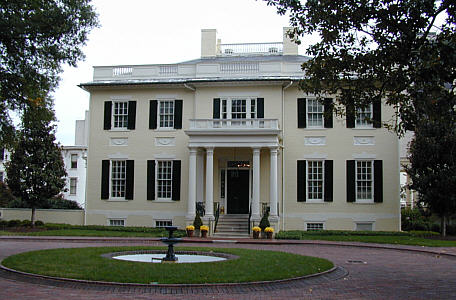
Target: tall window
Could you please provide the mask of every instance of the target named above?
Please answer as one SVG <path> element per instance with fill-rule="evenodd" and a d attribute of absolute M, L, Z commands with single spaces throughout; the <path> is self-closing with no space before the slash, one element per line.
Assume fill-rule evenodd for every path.
<path fill-rule="evenodd" d="M 307 200 L 314 200 L 323 201 L 323 161 L 307 161 Z"/>
<path fill-rule="evenodd" d="M 115 160 L 111 161 L 111 197 L 116 198 L 124 198 L 125 196 L 126 182 L 126 161 L 124 160 L 114 161 Z"/>
<path fill-rule="evenodd" d="M 159 101 L 159 127 L 164 128 L 173 128 L 174 126 L 174 101 L 170 100 L 163 100 Z"/>
<path fill-rule="evenodd" d="M 369 201 L 373 200 L 373 166 L 372 161 L 356 161 L 356 200 L 365 201 Z"/>
<path fill-rule="evenodd" d="M 128 126 L 128 102 L 124 102 L 114 101 L 113 104 L 113 128 L 125 128 L 125 130 Z"/>
<path fill-rule="evenodd" d="M 158 161 L 157 176 L 157 197 L 160 199 L 171 199 L 172 197 L 172 161 Z"/>
<path fill-rule="evenodd" d="M 373 115 L 372 104 L 369 104 L 367 107 L 363 108 L 359 108 L 357 109 L 356 118 L 356 127 L 367 127 L 369 128 L 373 126 L 372 123 Z"/>
<path fill-rule="evenodd" d="M 324 107 L 322 103 L 316 99 L 307 99 L 307 127 L 312 128 L 323 128 L 323 117 Z"/>
<path fill-rule="evenodd" d="M 76 195 L 77 187 L 77 178 L 70 178 L 70 195 Z"/>
<path fill-rule="evenodd" d="M 77 164 L 78 156 L 77 154 L 71 154 L 71 167 L 72 169 L 76 169 L 77 168 Z"/>
<path fill-rule="evenodd" d="M 257 103 L 256 98 L 228 98 L 224 99 L 221 99 L 221 119 L 246 119 L 253 118 L 251 119 L 257 118 Z"/>
<path fill-rule="evenodd" d="M 247 117 L 247 113 L 246 100 L 244 99 L 232 99 L 231 106 L 231 113 L 232 119 L 246 119 Z"/>

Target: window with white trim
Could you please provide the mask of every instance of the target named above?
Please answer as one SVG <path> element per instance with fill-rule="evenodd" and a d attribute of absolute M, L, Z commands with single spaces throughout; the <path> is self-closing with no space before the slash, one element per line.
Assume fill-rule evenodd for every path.
<path fill-rule="evenodd" d="M 321 102 L 316 99 L 307 99 L 307 127 L 310 128 L 323 128 L 324 126 L 324 115 L 323 117 L 324 110 L 324 106 Z"/>
<path fill-rule="evenodd" d="M 157 161 L 156 175 L 157 185 L 156 183 L 157 191 L 157 199 L 167 199 L 171 200 L 172 196 L 172 167 L 173 161 Z"/>
<path fill-rule="evenodd" d="M 172 100 L 160 100 L 159 103 L 158 115 L 159 123 L 159 127 L 162 128 L 174 128 L 174 101 Z"/>
<path fill-rule="evenodd" d="M 360 108 L 360 107 L 357 108 L 356 117 L 356 128 L 372 128 L 373 126 L 372 120 L 373 118 L 373 112 L 372 103 L 370 104 L 364 108 Z"/>
<path fill-rule="evenodd" d="M 126 161 L 124 160 L 112 160 L 111 163 L 111 198 L 125 198 L 126 184 Z"/>
<path fill-rule="evenodd" d="M 124 227 L 125 225 L 125 220 L 123 219 L 109 219 L 109 226 L 115 226 Z"/>
<path fill-rule="evenodd" d="M 128 125 L 128 101 L 113 101 L 112 116 L 112 128 L 125 129 L 127 129 Z"/>
<path fill-rule="evenodd" d="M 309 231 L 324 230 L 324 223 L 316 222 L 312 222 L 310 223 L 306 223 L 306 230 Z"/>
<path fill-rule="evenodd" d="M 356 222 L 356 225 L 355 230 L 358 231 L 373 231 L 373 222 Z"/>
<path fill-rule="evenodd" d="M 256 98 L 231 98 L 221 98 L 221 119 L 255 119 L 257 116 L 257 103 Z"/>
<path fill-rule="evenodd" d="M 365 202 L 373 202 L 373 161 L 356 161 L 356 172 L 355 176 L 356 180 L 356 201 Z"/>
<path fill-rule="evenodd" d="M 323 178 L 324 172 L 323 161 L 319 160 L 320 161 L 313 161 L 309 160 L 307 163 L 307 201 L 323 201 L 323 190 L 324 176 Z"/>
<path fill-rule="evenodd" d="M 77 178 L 70 178 L 70 195 L 76 195 L 77 187 Z"/>
<path fill-rule="evenodd" d="M 77 167 L 78 154 L 71 154 L 71 167 L 72 169 L 76 169 Z"/>
<path fill-rule="evenodd" d="M 168 226 L 172 226 L 172 220 L 156 220 L 155 223 L 155 227 L 158 228 L 163 228 Z"/>

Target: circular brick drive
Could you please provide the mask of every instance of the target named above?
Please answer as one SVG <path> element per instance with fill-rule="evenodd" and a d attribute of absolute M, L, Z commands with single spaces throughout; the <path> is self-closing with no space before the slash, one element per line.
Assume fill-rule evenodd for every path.
<path fill-rule="evenodd" d="M 268 284 L 257 284 L 184 287 L 120 286 L 88 284 L 75 282 L 65 282 L 34 278 L 9 273 L 4 271 L 0 272 L 0 299 L 157 299 L 304 299 L 308 298 L 327 299 L 456 299 L 456 257 L 422 252 L 391 249 L 349 246 L 342 243 L 320 244 L 314 243 L 292 244 L 242 244 L 224 243 L 190 244 L 186 243 L 185 246 L 196 246 L 241 248 L 282 251 L 304 255 L 317 256 L 331 260 L 339 267 L 333 272 L 312 278 Z M 132 245 L 132 241 L 84 241 L 48 241 L 37 239 L 0 239 L 0 259 L 16 253 L 41 249 L 101 246 Z M 136 241 L 136 245 L 160 245 L 160 242 L 150 241 L 146 242 Z M 417 250 L 424 249 L 419 247 L 408 247 Z M 452 248 L 447 252 L 454 252 Z"/>

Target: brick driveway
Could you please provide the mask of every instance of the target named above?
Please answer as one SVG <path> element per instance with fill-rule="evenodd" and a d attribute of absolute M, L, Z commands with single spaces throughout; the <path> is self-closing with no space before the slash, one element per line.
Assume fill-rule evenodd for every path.
<path fill-rule="evenodd" d="M 350 274 L 338 280 L 318 282 L 266 291 L 244 291 L 225 293 L 209 289 L 203 294 L 168 294 L 123 292 L 110 288 L 103 290 L 91 290 L 78 286 L 74 288 L 24 282 L 0 277 L 0 299 L 164 299 L 326 299 L 456 299 L 456 258 L 442 255 L 392 249 L 356 247 L 346 243 L 328 243 L 320 244 L 313 242 L 298 244 L 237 244 L 229 243 L 185 244 L 185 246 L 233 247 L 240 248 L 276 250 L 326 258 L 347 270 Z M 132 241 L 101 241 L 71 240 L 73 241 L 14 239 L 0 239 L 0 259 L 13 254 L 31 250 L 70 247 L 132 245 Z M 399 247 L 404 248 L 443 251 L 438 249 L 416 247 Z M 443 249 L 448 253 L 456 254 L 456 248 Z M 137 240 L 133 244 L 144 245 L 144 241 Z M 147 242 L 146 245 L 158 245 L 158 242 Z"/>

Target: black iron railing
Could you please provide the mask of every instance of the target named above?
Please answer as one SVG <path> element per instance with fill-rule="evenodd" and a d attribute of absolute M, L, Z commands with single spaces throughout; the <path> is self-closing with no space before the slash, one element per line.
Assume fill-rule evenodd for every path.
<path fill-rule="evenodd" d="M 251 218 L 252 213 L 251 209 L 252 211 L 251 206 L 251 202 L 250 205 L 249 209 L 248 224 L 248 234 L 250 234 Z"/>
<path fill-rule="evenodd" d="M 216 232 L 217 227 L 220 214 L 220 204 L 218 203 L 214 203 L 216 204 L 215 208 L 215 212 L 214 213 L 215 217 L 214 232 Z"/>

